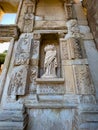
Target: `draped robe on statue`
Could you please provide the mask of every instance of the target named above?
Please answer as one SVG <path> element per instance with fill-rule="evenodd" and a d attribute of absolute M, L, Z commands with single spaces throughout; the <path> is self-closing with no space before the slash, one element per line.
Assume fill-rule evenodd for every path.
<path fill-rule="evenodd" d="M 41 77 L 44 78 L 56 78 L 57 77 L 56 74 L 57 60 L 56 55 L 56 51 L 55 47 L 56 46 L 48 45 L 48 49 L 47 48 L 44 62 L 44 68 L 45 72 L 43 76 Z M 49 47 L 50 46 L 50 49 Z"/>

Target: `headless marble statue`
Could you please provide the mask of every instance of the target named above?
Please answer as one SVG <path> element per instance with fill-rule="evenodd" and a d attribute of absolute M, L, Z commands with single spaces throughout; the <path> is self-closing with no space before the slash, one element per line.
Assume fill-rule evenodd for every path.
<path fill-rule="evenodd" d="M 44 65 L 44 69 L 45 73 L 43 74 L 41 78 L 57 78 L 56 71 L 57 66 L 57 62 L 56 49 L 54 45 L 47 45 L 44 49 L 45 53 L 46 52 L 45 56 Z"/>

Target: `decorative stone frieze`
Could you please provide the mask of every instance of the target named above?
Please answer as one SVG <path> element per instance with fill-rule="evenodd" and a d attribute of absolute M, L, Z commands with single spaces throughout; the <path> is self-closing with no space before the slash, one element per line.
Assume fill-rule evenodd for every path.
<path fill-rule="evenodd" d="M 48 85 L 50 84 L 46 85 L 48 83 L 44 84 L 45 85 L 42 84 L 38 85 L 37 88 L 37 94 L 41 95 L 39 94 L 44 95 L 52 95 L 50 94 L 56 95 L 60 95 L 61 93 L 61 95 L 65 93 L 65 89 L 63 85 L 62 87 L 61 83 L 60 85 L 54 84 L 50 85 L 52 84 Z"/>

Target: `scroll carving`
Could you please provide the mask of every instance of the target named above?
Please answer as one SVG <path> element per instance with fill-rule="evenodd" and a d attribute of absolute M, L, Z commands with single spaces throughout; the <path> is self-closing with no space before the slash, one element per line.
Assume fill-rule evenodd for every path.
<path fill-rule="evenodd" d="M 65 88 L 64 87 L 60 85 L 58 87 L 58 84 L 54 85 L 47 85 L 49 86 L 45 85 L 42 85 L 37 87 L 37 93 L 40 94 L 46 94 L 44 95 L 51 94 L 56 94 L 54 95 L 59 94 L 64 94 L 65 92 Z"/>
<path fill-rule="evenodd" d="M 19 53 L 21 54 L 16 53 L 15 58 L 14 65 L 24 65 L 24 64 L 28 65 L 30 60 L 30 55 L 27 53 Z"/>

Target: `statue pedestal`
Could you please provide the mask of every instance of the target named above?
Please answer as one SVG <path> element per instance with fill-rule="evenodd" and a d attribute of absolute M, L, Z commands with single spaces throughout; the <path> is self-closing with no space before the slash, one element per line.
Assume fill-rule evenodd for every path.
<path fill-rule="evenodd" d="M 47 78 L 37 78 L 36 81 L 38 83 L 64 83 L 64 78 L 49 78 L 51 79 Z"/>
<path fill-rule="evenodd" d="M 52 79 L 57 78 L 57 76 L 52 74 L 48 75 L 45 74 L 41 76 L 41 78 L 48 79 Z"/>

